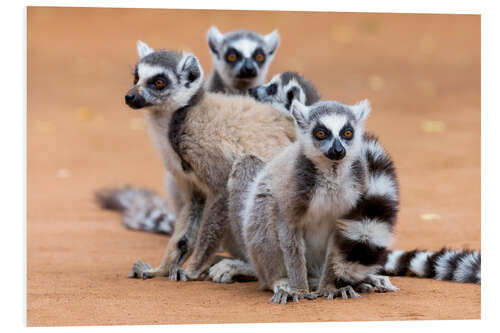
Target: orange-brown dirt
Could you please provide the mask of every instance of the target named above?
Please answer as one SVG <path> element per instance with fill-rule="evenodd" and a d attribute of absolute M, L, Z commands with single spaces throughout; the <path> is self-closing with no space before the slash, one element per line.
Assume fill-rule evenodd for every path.
<path fill-rule="evenodd" d="M 239 28 L 253 29 L 264 34 L 278 27 L 282 41 L 269 75 L 288 70 L 300 71 L 317 84 L 324 98 L 352 103 L 369 97 L 374 110 L 368 122 L 369 129 L 377 134 L 394 159 L 399 171 L 402 202 L 394 248 L 402 249 L 425 248 L 434 250 L 446 245 L 455 248 L 480 248 L 480 16 L 226 11 L 189 11 L 125 9 L 40 8 L 30 7 L 27 16 L 28 136 L 27 313 L 29 326 L 70 325 L 199 323 L 224 323 L 433 319 L 480 319 L 480 286 L 406 277 L 391 279 L 400 291 L 384 294 L 374 293 L 346 301 L 321 299 L 282 306 L 269 303 L 270 293 L 259 290 L 256 282 L 222 285 L 209 282 L 174 282 L 159 278 L 145 281 L 126 278 L 133 262 L 140 258 L 154 265 L 159 263 L 168 239 L 164 236 L 126 230 L 121 225 L 117 214 L 99 209 L 93 200 L 93 192 L 98 188 L 126 184 L 145 186 L 164 193 L 162 165 L 144 127 L 142 112 L 129 110 L 124 103 L 124 94 L 132 83 L 132 69 L 137 59 L 135 44 L 139 38 L 154 47 L 183 49 L 196 53 L 208 74 L 211 66 L 205 35 L 209 26 L 215 24 L 224 32 Z"/>

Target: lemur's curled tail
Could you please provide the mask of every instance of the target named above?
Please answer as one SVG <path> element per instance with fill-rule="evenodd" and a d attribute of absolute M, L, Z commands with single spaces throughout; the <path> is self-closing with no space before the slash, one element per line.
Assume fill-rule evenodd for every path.
<path fill-rule="evenodd" d="M 398 276 L 414 275 L 421 277 L 458 282 L 465 282 L 481 284 L 481 252 L 478 250 L 453 250 L 444 248 L 439 251 L 434 252 L 417 250 L 409 251 L 396 250 L 389 252 L 388 256 L 383 268 L 383 274 Z"/>
<path fill-rule="evenodd" d="M 157 194 L 149 190 L 141 188 L 134 188 L 129 186 L 125 186 L 121 188 L 111 189 L 104 189 L 96 192 L 95 197 L 102 208 L 122 212 L 122 222 L 124 226 L 130 229 L 166 234 L 172 234 L 174 227 L 175 219 L 175 215 L 168 207 L 165 201 Z"/>

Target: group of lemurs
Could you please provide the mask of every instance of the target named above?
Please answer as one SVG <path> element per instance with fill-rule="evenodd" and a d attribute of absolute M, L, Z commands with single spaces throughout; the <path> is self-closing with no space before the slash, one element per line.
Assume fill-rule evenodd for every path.
<path fill-rule="evenodd" d="M 359 297 L 358 293 L 376 290 L 380 292 L 396 290 L 387 275 L 412 275 L 451 281 L 480 283 L 480 251 L 442 249 L 436 252 L 390 250 L 399 206 L 399 187 L 393 162 L 375 136 L 365 131 L 365 122 L 371 110 L 367 99 L 353 105 L 323 100 L 312 82 L 295 72 L 280 73 L 265 84 L 266 74 L 280 44 L 278 31 L 263 35 L 243 29 L 223 34 L 214 26 L 206 34 L 214 69 L 204 84 L 204 72 L 196 56 L 190 53 L 163 49 L 155 50 L 139 40 L 137 47 L 139 60 L 135 67 L 133 86 L 125 96 L 126 104 L 134 109 L 145 109 L 151 135 L 161 155 L 166 171 L 167 202 L 151 191 L 129 187 L 98 191 L 97 198 L 102 207 L 122 211 L 124 225 L 132 229 L 171 234 L 162 262 L 156 269 L 141 261 L 135 262 L 130 276 L 145 279 L 165 275 L 172 280 L 210 279 L 215 282 L 229 283 L 239 278 L 257 279 L 262 287 L 274 292 L 270 301 L 283 304 L 290 300 L 343 297 Z M 231 258 L 216 255 L 220 251 L 228 252 Z"/>

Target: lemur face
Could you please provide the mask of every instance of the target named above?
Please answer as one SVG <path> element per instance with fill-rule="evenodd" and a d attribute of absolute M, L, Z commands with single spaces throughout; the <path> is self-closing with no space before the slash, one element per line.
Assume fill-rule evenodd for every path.
<path fill-rule="evenodd" d="M 196 57 L 192 54 L 166 50 L 155 51 L 140 40 L 137 45 L 137 48 L 140 59 L 135 68 L 134 73 L 134 86 L 128 92 L 125 97 L 125 103 L 134 109 L 140 109 L 144 107 L 157 106 L 165 106 L 169 108 L 179 108 L 187 104 L 192 96 L 198 91 L 202 84 L 203 78 L 203 71 Z"/>
<path fill-rule="evenodd" d="M 209 48 L 212 56 L 214 67 L 217 72 L 226 85 L 245 92 L 250 87 L 263 83 L 269 66 L 279 45 L 279 35 L 276 30 L 266 35 L 261 35 L 252 31 L 242 30 L 232 31 L 225 34 L 220 33 L 216 27 L 212 26 L 208 31 L 207 36 Z"/>
<path fill-rule="evenodd" d="M 286 114 L 290 115 L 290 108 L 293 101 L 296 100 L 305 105 L 306 103 L 306 95 L 299 79 L 299 74 L 290 72 L 277 74 L 266 84 L 254 87 L 249 89 L 249 94 L 257 100 L 271 105 L 275 108 Z"/>
<path fill-rule="evenodd" d="M 298 130 L 298 139 L 305 149 L 306 154 L 310 157 L 316 160 L 322 160 L 326 159 L 338 162 L 349 159 L 358 154 L 360 148 L 364 131 L 364 122 L 370 111 L 369 101 L 363 100 L 359 104 L 352 106 L 346 105 L 333 101 L 319 102 L 310 107 L 305 106 L 298 101 L 294 101 L 291 108 L 292 115 L 296 123 Z"/>

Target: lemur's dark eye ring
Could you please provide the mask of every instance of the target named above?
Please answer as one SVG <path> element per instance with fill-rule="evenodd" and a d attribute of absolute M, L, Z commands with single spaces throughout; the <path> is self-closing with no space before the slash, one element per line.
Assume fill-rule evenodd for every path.
<path fill-rule="evenodd" d="M 346 129 L 343 133 L 343 137 L 348 139 L 352 138 L 353 132 L 351 129 Z"/>
<path fill-rule="evenodd" d="M 318 139 L 324 139 L 327 135 L 327 134 L 324 130 L 320 129 L 315 132 L 315 137 Z"/>
<path fill-rule="evenodd" d="M 254 59 L 258 62 L 263 62 L 265 60 L 265 56 L 261 53 L 257 53 L 254 57 Z"/>
<path fill-rule="evenodd" d="M 154 81 L 155 88 L 156 87 L 158 89 L 163 89 L 165 86 L 165 80 L 160 78 L 159 78 Z"/>
<path fill-rule="evenodd" d="M 237 58 L 236 54 L 232 53 L 228 53 L 226 56 L 226 60 L 229 62 L 233 62 L 237 60 Z"/>
<path fill-rule="evenodd" d="M 277 90 L 277 85 L 274 83 L 270 85 L 266 88 L 266 92 L 268 95 L 272 95 L 276 94 Z"/>

